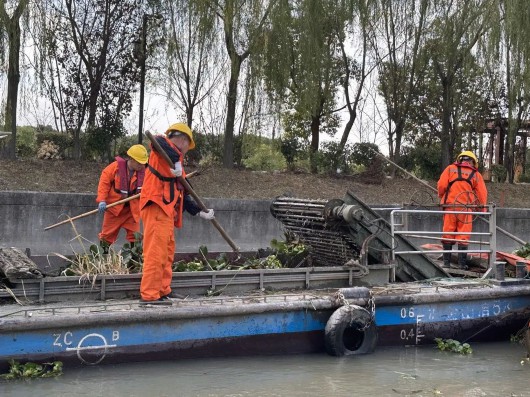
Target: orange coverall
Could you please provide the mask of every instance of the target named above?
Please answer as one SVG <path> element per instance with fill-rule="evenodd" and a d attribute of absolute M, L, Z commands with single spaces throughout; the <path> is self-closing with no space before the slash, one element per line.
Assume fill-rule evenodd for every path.
<path fill-rule="evenodd" d="M 450 211 L 462 211 L 467 210 L 471 212 L 477 212 L 481 210 L 477 208 L 466 208 L 465 205 L 486 205 L 487 201 L 487 190 L 482 176 L 477 169 L 469 165 L 462 163 L 454 163 L 445 168 L 438 181 L 438 195 L 445 210 Z M 456 241 L 457 245 L 467 246 L 472 228 L 472 215 L 462 214 L 445 214 L 443 224 L 443 232 L 461 232 L 462 234 L 455 235 L 447 234 L 442 235 L 442 243 L 451 245 L 455 243 L 454 239 L 462 241 Z"/>
<path fill-rule="evenodd" d="M 174 227 L 181 228 L 183 208 L 195 216 L 200 210 L 193 202 L 189 203 L 191 199 L 184 193 L 183 189 L 177 182 L 176 178 L 171 174 L 169 164 L 152 148 L 150 155 L 140 199 L 140 211 L 144 227 L 143 248 L 144 260 L 142 278 L 140 288 L 141 298 L 146 301 L 157 300 L 171 293 L 172 268 L 175 250 Z M 181 161 L 182 155 L 176 146 L 167 137 L 156 137 L 162 147 L 170 147 L 168 155 L 172 160 Z"/>
<path fill-rule="evenodd" d="M 111 244 L 115 242 L 121 227 L 126 230 L 126 238 L 130 243 L 135 241 L 134 233 L 140 231 L 140 213 L 139 200 L 133 200 L 126 203 L 117 205 L 106 210 L 104 214 L 102 229 L 98 236 L 100 240 L 103 240 Z M 118 161 L 114 161 L 103 170 L 99 181 L 96 202 L 105 201 L 108 205 L 137 193 L 137 171 L 128 172 L 129 178 L 129 190 L 126 195 L 120 192 L 120 176 L 118 170 Z"/>

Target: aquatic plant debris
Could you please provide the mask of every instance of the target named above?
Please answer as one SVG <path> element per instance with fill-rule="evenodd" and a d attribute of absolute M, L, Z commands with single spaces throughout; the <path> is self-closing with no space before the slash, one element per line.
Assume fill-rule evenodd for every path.
<path fill-rule="evenodd" d="M 471 346 L 467 343 L 462 343 L 458 341 L 453 339 L 449 339 L 435 338 L 434 340 L 437 344 L 437 348 L 442 351 L 449 351 L 461 354 L 471 354 L 472 350 Z"/>
<path fill-rule="evenodd" d="M 59 376 L 63 374 L 62 368 L 64 364 L 60 361 L 38 364 L 39 363 L 29 362 L 22 364 L 14 360 L 9 360 L 10 368 L 8 373 L 0 374 L 0 377 L 7 380 L 54 377 Z"/>

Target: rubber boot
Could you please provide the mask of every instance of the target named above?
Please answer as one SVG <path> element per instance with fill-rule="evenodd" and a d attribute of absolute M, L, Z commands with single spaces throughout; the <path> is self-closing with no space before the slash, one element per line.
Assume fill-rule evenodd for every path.
<path fill-rule="evenodd" d="M 467 270 L 468 268 L 467 263 L 466 265 L 467 259 L 467 253 L 465 252 L 459 252 L 458 255 L 458 264 L 459 268 L 463 270 Z M 467 251 L 468 247 L 463 245 L 458 245 L 458 250 L 461 251 Z"/>
<path fill-rule="evenodd" d="M 451 263 L 451 253 L 449 252 L 447 253 L 443 253 L 443 265 L 446 267 L 450 267 Z M 443 250 L 452 250 L 452 244 L 445 244 L 444 242 L 443 246 Z"/>

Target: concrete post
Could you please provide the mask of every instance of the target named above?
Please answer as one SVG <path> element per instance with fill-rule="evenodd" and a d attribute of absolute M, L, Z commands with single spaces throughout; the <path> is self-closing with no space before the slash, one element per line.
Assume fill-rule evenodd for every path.
<path fill-rule="evenodd" d="M 526 267 L 526 263 L 523 261 L 517 261 L 516 264 L 516 278 L 520 279 L 525 277 L 527 273 Z"/>
<path fill-rule="evenodd" d="M 505 262 L 495 262 L 495 279 L 499 281 L 504 281 L 505 279 Z"/>

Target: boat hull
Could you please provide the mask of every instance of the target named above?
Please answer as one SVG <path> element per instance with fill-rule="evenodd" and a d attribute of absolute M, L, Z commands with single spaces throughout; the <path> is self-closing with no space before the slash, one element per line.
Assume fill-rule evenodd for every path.
<path fill-rule="evenodd" d="M 67 365 L 83 364 L 88 365 L 136 361 L 243 355 L 304 353 L 324 351 L 325 329 L 327 321 L 340 304 L 334 295 L 293 294 L 250 298 L 231 298 L 182 301 L 170 307 L 158 308 L 142 307 L 133 302 L 105 303 L 72 307 L 49 306 L 23 309 L 5 314 L 0 318 L 0 369 L 5 370 L 9 359 L 38 362 L 60 360 Z M 367 306 L 370 295 L 375 302 L 375 321 L 379 346 L 424 345 L 433 343 L 435 338 L 450 338 L 465 342 L 507 340 L 528 322 L 530 303 L 530 287 L 526 282 L 516 286 L 479 288 L 440 292 L 431 287 L 428 291 L 391 293 L 384 296 L 373 296 L 373 292 L 365 288 L 343 289 L 349 303 Z"/>

